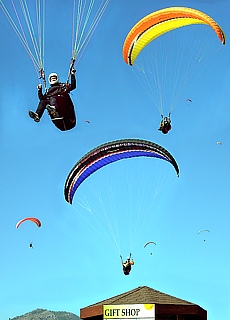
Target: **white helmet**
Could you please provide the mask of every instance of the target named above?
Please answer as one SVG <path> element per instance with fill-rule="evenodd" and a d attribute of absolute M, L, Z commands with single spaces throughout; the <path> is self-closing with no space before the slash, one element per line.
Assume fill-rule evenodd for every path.
<path fill-rule="evenodd" d="M 51 73 L 48 78 L 48 80 L 50 84 L 51 85 L 55 84 L 59 82 L 59 78 L 57 73 Z M 54 79 L 51 79 L 52 78 Z"/>

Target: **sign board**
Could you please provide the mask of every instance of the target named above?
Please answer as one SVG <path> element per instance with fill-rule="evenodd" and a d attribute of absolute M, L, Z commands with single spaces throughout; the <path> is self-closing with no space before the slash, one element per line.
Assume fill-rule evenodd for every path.
<path fill-rule="evenodd" d="M 104 305 L 103 308 L 103 319 L 114 319 L 118 320 L 123 319 L 133 319 L 139 320 L 137 319 L 146 320 L 155 319 L 155 304 L 131 304 L 127 305 L 123 304 L 125 305 Z"/>

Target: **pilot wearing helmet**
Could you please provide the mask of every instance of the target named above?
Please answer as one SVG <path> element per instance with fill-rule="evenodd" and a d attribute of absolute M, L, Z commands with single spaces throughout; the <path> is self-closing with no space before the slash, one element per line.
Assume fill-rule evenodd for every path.
<path fill-rule="evenodd" d="M 76 87 L 76 81 L 75 74 L 76 70 L 72 69 L 71 74 L 71 83 L 63 83 L 59 82 L 59 78 L 57 73 L 51 73 L 48 78 L 50 86 L 47 91 L 43 95 L 42 90 L 42 85 L 40 84 L 37 86 L 38 90 L 38 97 L 40 101 L 37 108 L 35 112 L 31 110 L 29 111 L 29 115 L 35 122 L 39 122 L 46 108 L 49 115 L 55 126 L 62 131 L 69 130 L 76 126 L 76 117 L 73 103 L 69 95 L 70 91 L 74 90 Z"/>

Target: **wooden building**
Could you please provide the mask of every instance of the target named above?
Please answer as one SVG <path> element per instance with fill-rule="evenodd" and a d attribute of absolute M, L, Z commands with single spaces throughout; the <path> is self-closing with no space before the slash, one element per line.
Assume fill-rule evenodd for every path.
<path fill-rule="evenodd" d="M 88 306 L 84 308 L 80 309 L 80 318 L 84 320 L 103 320 L 103 305 L 115 305 L 150 304 L 155 304 L 155 320 L 207 320 L 207 311 L 202 308 L 198 305 L 172 296 L 153 289 L 146 286 L 142 286 L 135 289 L 107 299 Z"/>

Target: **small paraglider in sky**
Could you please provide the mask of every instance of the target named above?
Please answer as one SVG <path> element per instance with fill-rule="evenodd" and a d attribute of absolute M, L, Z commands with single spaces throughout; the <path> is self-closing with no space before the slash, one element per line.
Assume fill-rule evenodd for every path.
<path fill-rule="evenodd" d="M 90 124 L 90 121 L 88 120 L 83 120 L 87 123 Z"/>
<path fill-rule="evenodd" d="M 20 225 L 27 221 L 32 222 L 38 226 L 36 227 L 39 227 L 40 229 L 41 225 L 41 221 L 38 219 L 34 217 L 26 217 L 28 218 L 24 218 L 17 222 L 16 227 L 18 229 Z M 32 240 L 29 244 L 29 246 L 32 250 L 33 249 L 33 245 Z"/>
<path fill-rule="evenodd" d="M 203 230 L 198 231 L 198 235 L 202 234 L 203 238 L 204 243 L 206 241 L 206 237 L 209 232 L 210 234 L 210 230 L 206 229 L 201 229 Z"/>
<path fill-rule="evenodd" d="M 222 145 L 222 142 L 221 141 L 217 141 L 216 144 L 218 145 Z"/>
<path fill-rule="evenodd" d="M 186 101 L 191 102 L 193 101 L 189 98 L 187 98 Z"/>
<path fill-rule="evenodd" d="M 144 248 L 145 248 L 151 244 L 156 245 L 156 243 L 152 241 L 147 242 L 144 246 Z M 150 252 L 150 255 L 152 255 L 152 252 Z"/>

